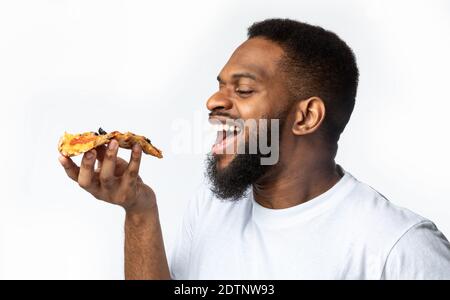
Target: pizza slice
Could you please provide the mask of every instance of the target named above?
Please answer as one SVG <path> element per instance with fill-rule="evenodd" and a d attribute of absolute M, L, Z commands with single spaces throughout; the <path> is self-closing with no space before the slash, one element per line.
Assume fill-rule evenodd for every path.
<path fill-rule="evenodd" d="M 67 157 L 75 156 L 88 151 L 97 147 L 108 143 L 112 139 L 117 139 L 120 148 L 131 149 L 135 143 L 140 145 L 144 153 L 160 158 L 162 158 L 162 152 L 151 144 L 151 141 L 146 137 L 134 134 L 130 132 L 122 133 L 116 131 L 109 133 L 100 128 L 98 133 L 96 132 L 87 132 L 79 134 L 75 134 L 65 133 L 58 143 L 58 149 L 61 154 Z"/>

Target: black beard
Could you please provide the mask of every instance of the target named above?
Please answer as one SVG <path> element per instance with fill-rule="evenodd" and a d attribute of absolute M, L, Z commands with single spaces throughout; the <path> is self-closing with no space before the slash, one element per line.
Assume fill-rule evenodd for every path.
<path fill-rule="evenodd" d="M 218 157 L 211 154 L 207 156 L 206 165 L 206 174 L 208 177 L 211 184 L 210 188 L 216 197 L 223 200 L 228 200 L 237 201 L 244 197 L 247 190 L 251 185 L 264 175 L 271 165 L 261 165 L 261 159 L 264 155 L 256 154 L 237 154 L 227 167 L 219 171 L 217 165 L 218 161 Z"/>

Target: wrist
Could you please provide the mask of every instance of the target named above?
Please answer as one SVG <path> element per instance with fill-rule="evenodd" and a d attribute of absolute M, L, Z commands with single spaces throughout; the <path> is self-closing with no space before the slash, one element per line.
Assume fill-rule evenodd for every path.
<path fill-rule="evenodd" d="M 154 222 L 155 219 L 158 218 L 158 211 L 156 205 L 152 208 L 141 209 L 137 210 L 131 209 L 126 210 L 125 222 L 130 225 L 134 227 L 138 227 L 141 225 L 146 224 L 150 222 Z"/>
<path fill-rule="evenodd" d="M 136 198 L 130 206 L 124 207 L 126 214 L 126 218 L 137 219 L 143 219 L 154 216 L 158 210 L 157 208 L 156 197 L 152 190 L 149 190 L 139 194 L 141 195 Z"/>

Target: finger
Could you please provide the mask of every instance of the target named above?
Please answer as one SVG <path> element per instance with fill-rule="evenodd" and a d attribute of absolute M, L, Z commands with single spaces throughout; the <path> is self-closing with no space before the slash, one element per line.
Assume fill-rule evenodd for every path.
<path fill-rule="evenodd" d="M 79 172 L 79 167 L 69 158 L 64 156 L 60 156 L 59 159 L 59 161 L 65 170 L 66 174 L 68 175 L 68 177 L 75 181 L 77 181 Z"/>
<path fill-rule="evenodd" d="M 97 152 L 97 166 L 95 170 L 95 172 L 100 173 L 101 165 L 102 167 L 102 162 L 104 158 L 107 149 L 106 145 L 102 145 L 95 148 L 95 149 Z"/>
<path fill-rule="evenodd" d="M 101 165 L 101 164 L 105 156 L 107 149 L 108 148 L 104 145 L 102 145 L 94 149 L 98 152 L 97 153 L 98 166 L 100 169 Z"/>
<path fill-rule="evenodd" d="M 117 177 L 121 177 L 126 170 L 128 166 L 128 162 L 119 157 L 117 157 L 116 160 L 116 164 L 114 172 L 114 175 Z M 100 174 L 101 170 L 101 162 L 97 162 L 97 167 L 95 170 L 96 173 Z"/>
<path fill-rule="evenodd" d="M 105 156 L 107 149 L 108 148 L 104 145 L 95 148 L 97 152 L 97 167 L 95 171 L 95 172 L 100 173 L 100 170 L 102 166 L 102 162 Z M 116 163 L 114 175 L 117 176 L 121 176 L 125 171 L 128 165 L 128 162 L 119 157 L 116 158 Z"/>
<path fill-rule="evenodd" d="M 101 185 L 108 189 L 111 188 L 114 182 L 114 175 L 117 157 L 118 147 L 118 142 L 114 139 L 110 141 L 110 142 L 106 151 L 102 164 L 99 176 Z"/>
<path fill-rule="evenodd" d="M 94 169 L 96 157 L 97 154 L 95 150 L 90 150 L 84 154 L 81 162 L 80 169 L 78 177 L 78 184 L 83 188 L 89 191 L 93 189 L 94 183 Z"/>
<path fill-rule="evenodd" d="M 124 187 L 129 186 L 135 185 L 138 177 L 139 170 L 142 154 L 142 149 L 140 145 L 139 144 L 135 144 L 132 149 L 130 160 L 130 161 L 126 170 L 124 174 L 123 181 Z"/>
<path fill-rule="evenodd" d="M 117 157 L 116 164 L 115 172 L 115 176 L 122 176 L 126 170 L 128 166 L 128 162 L 123 159 L 119 157 Z"/>

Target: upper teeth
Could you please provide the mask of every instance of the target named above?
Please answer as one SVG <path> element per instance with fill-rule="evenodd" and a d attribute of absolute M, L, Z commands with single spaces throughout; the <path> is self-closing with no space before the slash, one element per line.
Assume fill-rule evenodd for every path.
<path fill-rule="evenodd" d="M 234 132 L 234 131 L 238 132 L 242 129 L 238 126 L 225 124 L 217 124 L 216 127 L 217 131 L 227 131 Z"/>

